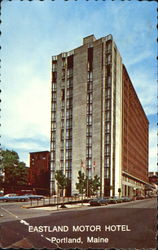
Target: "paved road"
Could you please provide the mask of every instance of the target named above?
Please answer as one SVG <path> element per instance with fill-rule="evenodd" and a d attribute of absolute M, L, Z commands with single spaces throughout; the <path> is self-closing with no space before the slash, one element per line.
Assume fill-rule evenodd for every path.
<path fill-rule="evenodd" d="M 155 248 L 156 217 L 156 199 L 149 199 L 147 200 L 138 201 L 114 205 L 110 205 L 102 207 L 82 207 L 79 209 L 71 209 L 56 211 L 41 209 L 27 209 L 21 208 L 22 203 L 16 203 L 12 204 L 6 203 L 1 204 L 0 214 L 3 212 L 4 216 L 0 218 L 0 247 L 7 247 L 14 246 L 12 247 L 32 248 L 30 247 L 39 248 L 44 247 L 51 248 L 55 248 L 59 247 L 64 248 L 106 248 L 110 247 L 121 248 Z M 69 230 L 64 232 L 53 231 L 58 229 L 54 226 L 61 226 L 60 230 L 64 228 Z M 50 226 L 51 232 L 47 232 L 45 226 Z M 86 227 L 90 229 L 90 225 L 92 231 L 83 231 Z M 108 230 L 113 230 L 117 229 L 116 231 L 105 231 L 105 227 L 106 225 Z M 46 230 L 42 232 L 37 230 L 42 225 L 41 229 Z M 118 224 L 120 226 L 119 230 L 126 230 L 124 231 L 118 231 Z M 77 242 L 67 243 L 68 239 L 69 241 L 75 241 Z M 78 231 L 73 231 L 76 230 L 78 225 Z M 107 238 L 109 242 L 106 244 Z M 109 227 L 113 225 L 113 228 Z M 99 242 L 103 240 L 105 242 Z"/>
<path fill-rule="evenodd" d="M 1 202 L 0 205 L 0 215 L 2 215 L 0 218 L 0 223 L 4 222 L 11 221 L 19 219 L 38 217 L 43 216 L 47 216 L 54 212 L 57 210 L 57 206 L 53 207 L 41 207 L 37 209 L 32 208 L 28 209 L 22 207 L 30 204 L 30 202 L 13 202 L 9 203 Z M 127 208 L 155 208 L 155 210 L 157 206 L 156 199 L 147 199 L 142 201 L 140 200 L 136 200 L 138 201 L 124 203 L 116 204 L 112 204 L 105 207 L 104 208 L 117 208 L 115 207 L 122 208 L 120 207 Z M 101 210 L 104 207 L 95 207 L 85 206 L 81 204 L 78 208 L 79 209 L 85 210 L 90 209 L 97 209 L 101 208 Z M 72 210 L 74 206 L 75 211 L 76 210 L 75 206 L 72 205 Z M 59 211 L 63 211 L 61 208 Z M 34 202 L 35 205 L 38 203 Z"/>

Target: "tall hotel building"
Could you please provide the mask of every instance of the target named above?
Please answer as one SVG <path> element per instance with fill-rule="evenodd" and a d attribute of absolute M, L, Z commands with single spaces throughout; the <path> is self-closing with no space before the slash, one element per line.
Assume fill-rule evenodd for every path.
<path fill-rule="evenodd" d="M 143 109 L 132 84 L 125 67 L 122 63 L 122 59 L 111 34 L 98 40 L 93 35 L 83 38 L 83 45 L 71 51 L 57 55 L 52 57 L 52 91 L 51 114 L 51 170 L 50 193 L 54 194 L 56 190 L 55 171 L 61 169 L 66 176 L 72 181 L 66 191 L 66 195 L 72 195 L 77 192 L 76 186 L 79 169 L 87 176 L 92 179 L 94 175 L 99 175 L 101 183 L 100 194 L 104 196 L 111 196 L 118 195 L 121 190 L 121 195 L 133 195 L 138 191 L 143 193 L 148 180 L 148 121 Z"/>

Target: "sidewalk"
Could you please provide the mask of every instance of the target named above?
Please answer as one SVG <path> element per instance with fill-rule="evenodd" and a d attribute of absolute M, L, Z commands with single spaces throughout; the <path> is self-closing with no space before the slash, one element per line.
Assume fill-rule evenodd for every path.
<path fill-rule="evenodd" d="M 55 204 L 50 205 L 52 204 L 45 206 L 35 206 L 33 207 L 32 205 L 32 207 L 25 205 L 24 204 L 23 208 L 30 209 L 35 209 L 49 211 L 65 210 L 75 208 L 82 208 L 90 205 L 88 204 L 90 203 L 77 203 L 75 204 L 63 204 L 66 206 L 63 208 L 62 209 L 61 204 L 55 205 L 57 204 L 53 205 Z"/>

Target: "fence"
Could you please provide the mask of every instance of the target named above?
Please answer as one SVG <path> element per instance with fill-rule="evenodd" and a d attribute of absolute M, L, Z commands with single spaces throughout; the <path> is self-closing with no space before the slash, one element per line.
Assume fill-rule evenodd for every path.
<path fill-rule="evenodd" d="M 32 207 L 41 206 L 54 206 L 68 204 L 72 204 L 79 203 L 90 202 L 88 201 L 92 198 L 86 197 L 78 197 L 72 196 L 74 197 L 46 197 L 45 199 L 45 197 L 41 199 L 30 200 L 30 204 L 28 204 Z"/>

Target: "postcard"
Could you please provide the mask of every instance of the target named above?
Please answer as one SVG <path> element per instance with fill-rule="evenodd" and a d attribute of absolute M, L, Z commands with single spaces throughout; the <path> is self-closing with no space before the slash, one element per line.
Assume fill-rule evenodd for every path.
<path fill-rule="evenodd" d="M 158 185 L 156 149 L 157 145 L 156 138 L 156 39 L 156 1 L 93 1 L 80 0 L 10 1 L 1 1 L 1 136 L 0 195 L 0 247 L 6 249 L 11 248 L 20 249 L 39 249 L 43 248 L 54 249 L 156 249 L 157 235 L 157 195 Z"/>

